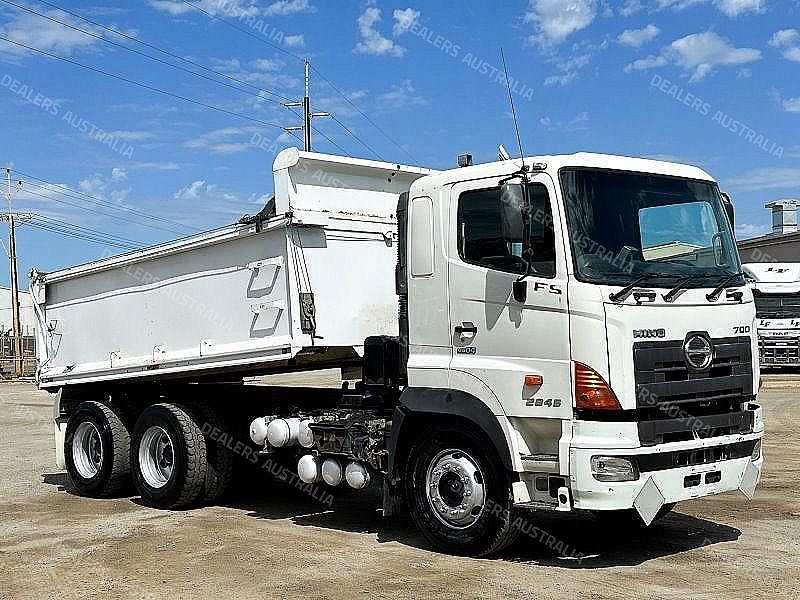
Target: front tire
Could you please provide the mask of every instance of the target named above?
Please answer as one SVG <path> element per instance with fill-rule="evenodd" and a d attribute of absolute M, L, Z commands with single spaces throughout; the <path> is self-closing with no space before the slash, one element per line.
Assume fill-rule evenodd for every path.
<path fill-rule="evenodd" d="M 118 495 L 128 487 L 130 482 L 130 432 L 125 422 L 115 408 L 109 405 L 93 401 L 79 403 L 70 416 L 66 429 L 64 451 L 67 473 L 73 488 L 81 495 L 92 497 L 106 497 Z"/>
<path fill-rule="evenodd" d="M 438 549 L 449 553 L 480 556 L 496 553 L 514 542 L 519 535 L 519 528 L 511 526 L 517 513 L 513 507 L 509 478 L 494 448 L 482 435 L 467 429 L 456 429 L 449 427 L 436 427 L 428 430 L 411 449 L 405 475 L 405 491 L 407 505 L 416 524 L 427 540 Z"/>
<path fill-rule="evenodd" d="M 195 503 L 204 493 L 207 469 L 206 441 L 194 417 L 185 408 L 170 404 L 156 404 L 145 409 L 138 419 L 134 429 L 131 456 L 134 483 L 143 500 L 149 505 L 161 508 L 182 508 Z"/>

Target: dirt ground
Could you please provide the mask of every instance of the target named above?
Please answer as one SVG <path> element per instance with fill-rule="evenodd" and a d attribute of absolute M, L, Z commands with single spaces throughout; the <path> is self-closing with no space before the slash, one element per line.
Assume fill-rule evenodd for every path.
<path fill-rule="evenodd" d="M 679 505 L 674 513 L 644 532 L 613 530 L 589 517 L 574 515 L 534 515 L 535 524 L 571 551 L 586 555 L 581 561 L 559 556 L 559 545 L 528 537 L 498 558 L 477 560 L 434 553 L 408 521 L 383 521 L 372 497 L 352 493 L 336 500 L 332 510 L 265 474 L 239 482 L 236 494 L 223 505 L 178 512 L 155 510 L 141 505 L 136 497 L 106 500 L 85 499 L 69 493 L 66 476 L 54 467 L 50 397 L 26 384 L 0 384 L 0 598 L 262 598 L 462 598 L 485 597 L 532 598 L 789 598 L 797 596 L 800 578 L 800 379 L 781 376 L 769 379 L 762 397 L 769 430 L 765 440 L 766 468 L 752 504 L 737 492 Z"/>

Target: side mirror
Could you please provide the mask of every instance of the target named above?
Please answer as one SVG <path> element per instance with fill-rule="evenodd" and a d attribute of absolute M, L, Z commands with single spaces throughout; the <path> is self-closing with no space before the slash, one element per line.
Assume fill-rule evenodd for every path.
<path fill-rule="evenodd" d="M 732 229 L 735 233 L 735 211 L 732 199 L 728 193 L 723 192 L 721 193 L 722 197 L 723 205 L 727 214 Z"/>
<path fill-rule="evenodd" d="M 526 207 L 526 198 L 524 184 L 516 183 L 506 183 L 502 185 L 500 192 L 500 205 L 502 234 L 506 241 L 512 243 L 521 243 L 525 241 L 525 231 L 524 215 Z"/>

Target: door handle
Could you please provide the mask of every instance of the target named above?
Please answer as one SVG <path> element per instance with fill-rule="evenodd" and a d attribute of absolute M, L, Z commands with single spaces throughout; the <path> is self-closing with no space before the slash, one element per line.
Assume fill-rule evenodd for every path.
<path fill-rule="evenodd" d="M 462 337 L 475 337 L 478 331 L 476 326 L 472 323 L 465 322 L 459 325 L 454 328 L 454 333 Z"/>

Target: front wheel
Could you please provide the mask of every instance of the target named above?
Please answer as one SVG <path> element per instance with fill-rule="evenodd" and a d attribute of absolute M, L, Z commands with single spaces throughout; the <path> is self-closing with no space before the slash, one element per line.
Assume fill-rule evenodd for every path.
<path fill-rule="evenodd" d="M 482 556 L 497 552 L 512 543 L 519 536 L 519 529 L 511 526 L 516 515 L 510 491 L 510 480 L 493 446 L 480 435 L 470 430 L 436 427 L 427 431 L 411 449 L 405 476 L 406 499 L 414 521 L 428 541 L 438 549 L 451 553 Z"/>

